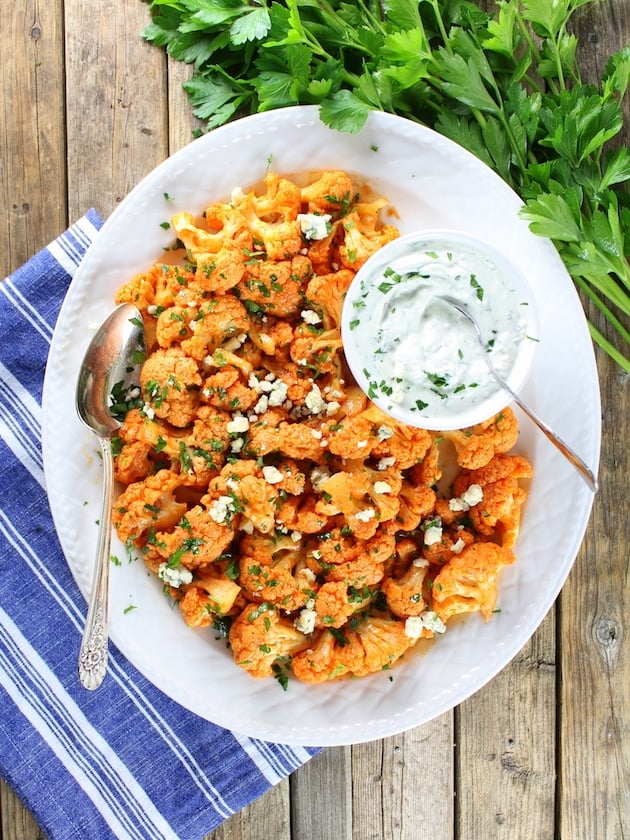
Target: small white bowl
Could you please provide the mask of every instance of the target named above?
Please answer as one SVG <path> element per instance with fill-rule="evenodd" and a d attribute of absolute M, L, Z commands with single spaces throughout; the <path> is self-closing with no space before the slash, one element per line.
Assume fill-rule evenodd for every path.
<path fill-rule="evenodd" d="M 500 412 L 510 401 L 510 395 L 498 385 L 487 367 L 472 325 L 440 297 L 445 294 L 462 302 L 480 324 L 490 360 L 515 393 L 521 390 L 530 372 L 538 340 L 538 321 L 533 294 L 522 272 L 504 254 L 482 240 L 459 231 L 429 230 L 404 235 L 384 246 L 360 267 L 347 293 L 342 314 L 342 339 L 347 363 L 358 384 L 378 407 L 405 424 L 432 430 L 448 430 L 470 427 Z"/>

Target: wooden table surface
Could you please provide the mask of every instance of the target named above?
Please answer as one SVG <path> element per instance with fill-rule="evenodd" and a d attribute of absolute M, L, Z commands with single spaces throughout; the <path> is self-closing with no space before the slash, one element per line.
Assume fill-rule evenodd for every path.
<path fill-rule="evenodd" d="M 557 603 L 519 654 L 489 685 L 451 712 L 399 736 L 355 746 L 327 749 L 288 779 L 207 837 L 216 840 L 424 840 L 484 840 L 496 837 L 511 840 L 619 840 L 630 837 L 630 609 L 629 568 L 630 382 L 601 352 L 598 356 L 603 406 L 601 484 L 583 546 Z M 92 206 L 106 218 L 136 182 L 171 153 L 191 140 L 195 123 L 181 86 L 187 70 L 139 38 L 149 14 L 141 0 L 26 0 L 0 5 L 0 91 L 2 115 L 0 138 L 0 278 L 16 268 Z M 574 24 L 580 38 L 584 74 L 598 77 L 608 54 L 630 43 L 630 0 L 604 0 L 578 12 Z M 44 837 L 36 822 L 5 784 L 0 787 L 1 840 L 33 840 Z"/>

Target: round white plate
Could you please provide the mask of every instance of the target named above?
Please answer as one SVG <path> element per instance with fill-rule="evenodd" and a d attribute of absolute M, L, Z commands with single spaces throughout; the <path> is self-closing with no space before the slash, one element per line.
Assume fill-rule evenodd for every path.
<path fill-rule="evenodd" d="M 374 112 L 361 132 L 352 136 L 331 131 L 320 122 L 316 107 L 297 107 L 248 117 L 212 131 L 172 156 L 145 178 L 110 216 L 79 269 L 64 300 L 51 348 L 43 398 L 43 443 L 46 481 L 54 520 L 70 569 L 85 597 L 90 591 L 102 476 L 95 438 L 79 422 L 73 402 L 79 365 L 94 330 L 113 307 L 114 291 L 135 273 L 149 268 L 172 242 L 172 233 L 159 226 L 176 211 L 200 212 L 212 201 L 228 198 L 235 185 L 245 187 L 261 180 L 268 167 L 285 174 L 339 167 L 366 180 L 398 210 L 401 233 L 423 228 L 455 228 L 486 239 L 522 266 L 537 298 L 541 341 L 525 398 L 594 468 L 599 462 L 600 406 L 596 365 L 583 311 L 573 285 L 552 243 L 533 236 L 518 215 L 521 200 L 488 168 L 457 145 L 434 132 L 402 118 Z M 267 740 L 300 745 L 334 745 L 354 743 L 392 735 L 436 717 L 478 690 L 514 657 L 547 613 L 567 576 L 582 541 L 593 499 L 584 482 L 543 436 L 522 417 L 518 449 L 532 461 L 535 471 L 516 549 L 517 563 L 501 572 L 498 613 L 486 624 L 475 614 L 449 628 L 436 643 L 417 646 L 396 669 L 357 680 L 312 687 L 291 679 L 287 692 L 273 679 L 257 681 L 238 668 L 213 630 L 190 631 L 140 561 L 127 563 L 124 547 L 115 538 L 111 550 L 124 561 L 111 569 L 111 638 L 132 663 L 161 690 L 188 709 L 220 725 Z"/>

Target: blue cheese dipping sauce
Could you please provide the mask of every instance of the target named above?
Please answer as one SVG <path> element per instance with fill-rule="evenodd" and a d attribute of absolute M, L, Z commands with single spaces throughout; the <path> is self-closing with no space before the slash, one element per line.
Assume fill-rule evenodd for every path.
<path fill-rule="evenodd" d="M 383 247 L 357 273 L 346 296 L 342 316 L 342 337 L 347 363 L 362 390 L 383 410 L 405 423 L 434 430 L 446 430 L 469 427 L 494 415 L 509 403 L 510 398 L 491 375 L 473 327 L 466 318 L 441 298 L 447 295 L 465 306 L 479 323 L 488 358 L 514 391 L 521 389 L 529 372 L 537 342 L 537 322 L 533 295 L 523 275 L 504 255 L 485 242 L 457 231 L 429 231 L 405 235 Z"/>

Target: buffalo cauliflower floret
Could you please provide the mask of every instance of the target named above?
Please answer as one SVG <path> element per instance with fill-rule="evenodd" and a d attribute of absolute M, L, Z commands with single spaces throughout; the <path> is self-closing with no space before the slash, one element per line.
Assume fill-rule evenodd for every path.
<path fill-rule="evenodd" d="M 249 262 L 245 273 L 238 287 L 240 300 L 248 301 L 248 307 L 258 312 L 283 317 L 298 315 L 303 306 L 304 292 L 307 282 L 312 274 L 312 265 L 306 256 L 298 254 L 291 259 L 283 260 L 254 260 Z"/>
<path fill-rule="evenodd" d="M 181 345 L 183 352 L 200 362 L 222 345 L 235 337 L 246 334 L 250 328 L 250 320 L 246 310 L 242 303 L 234 297 L 226 295 L 203 301 L 190 324 L 191 330 L 189 335 L 182 338 Z"/>
<path fill-rule="evenodd" d="M 193 627 L 201 627 L 211 625 L 215 616 L 228 614 L 233 607 L 240 593 L 240 588 L 235 582 L 225 575 L 213 575 L 207 572 L 196 578 L 193 584 L 188 586 L 183 596 L 177 603 L 187 625 Z"/>
<path fill-rule="evenodd" d="M 293 611 L 304 606 L 313 593 L 315 578 L 314 573 L 301 562 L 304 552 L 300 539 L 294 539 L 293 535 L 276 534 L 268 537 L 257 534 L 243 537 L 240 548 L 239 583 L 251 601 L 265 601 L 287 611 Z"/>
<path fill-rule="evenodd" d="M 314 277 L 310 280 L 306 289 L 306 295 L 309 300 L 314 302 L 323 314 L 323 324 L 325 329 L 340 328 L 341 322 L 341 314 L 346 293 L 354 277 L 354 273 L 346 268 L 336 272 Z"/>
<path fill-rule="evenodd" d="M 246 222 L 241 214 L 223 205 L 214 205 L 206 211 L 206 220 L 197 224 L 192 214 L 184 212 L 175 214 L 171 219 L 171 226 L 186 249 L 189 260 L 197 266 L 196 280 L 204 290 L 213 292 L 224 291 L 234 287 L 240 281 L 245 269 L 246 252 L 252 248 L 252 239 L 247 229 Z"/>
<path fill-rule="evenodd" d="M 260 396 L 247 385 L 242 372 L 233 366 L 229 365 L 221 369 L 204 380 L 201 395 L 201 400 L 225 411 L 249 411 L 257 402 Z"/>
<path fill-rule="evenodd" d="M 187 511 L 172 531 L 164 532 L 156 529 L 153 545 L 157 552 L 171 568 L 181 565 L 190 570 L 212 563 L 222 556 L 234 539 L 234 520 L 217 522 L 212 516 L 209 508 L 204 504 L 199 504 Z M 202 501 L 208 502 L 205 496 Z"/>
<path fill-rule="evenodd" d="M 278 495 L 278 490 L 264 478 L 264 474 L 255 461 L 241 461 L 237 464 L 227 464 L 218 476 L 209 483 L 209 498 L 214 499 L 209 510 L 216 521 L 224 521 L 236 513 L 241 514 L 259 533 L 268 534 L 274 530 Z"/>
<path fill-rule="evenodd" d="M 350 674 L 362 676 L 389 668 L 409 649 L 414 642 L 405 632 L 405 627 L 402 621 L 369 616 L 359 623 L 355 630 L 344 631 L 334 635 L 328 630 L 323 630 L 309 648 L 295 655 L 292 661 L 292 666 L 295 676 L 302 681 L 315 684 L 335 679 Z"/>
<path fill-rule="evenodd" d="M 396 467 L 401 470 L 408 469 L 422 462 L 430 451 L 433 440 L 431 434 L 424 429 L 407 426 L 388 417 L 385 423 L 380 425 L 378 435 L 380 439 L 372 451 L 372 456 L 376 458 L 395 458 Z"/>
<path fill-rule="evenodd" d="M 324 171 L 317 180 L 301 189 L 301 201 L 306 204 L 307 213 L 330 214 L 337 218 L 345 214 L 355 197 L 355 192 L 352 181 L 348 174 L 339 170 Z"/>
<path fill-rule="evenodd" d="M 175 427 L 185 427 L 191 424 L 195 417 L 199 403 L 199 396 L 202 380 L 196 362 L 185 354 L 181 349 L 174 347 L 167 349 L 158 349 L 147 358 L 141 370 L 140 379 L 145 406 L 145 413 L 150 417 L 155 416 L 166 420 Z"/>
<path fill-rule="evenodd" d="M 343 470 L 335 473 L 321 482 L 318 489 L 324 500 L 318 508 L 328 516 L 343 514 L 352 532 L 360 539 L 369 538 L 375 533 L 379 524 L 394 519 L 398 513 L 400 505 L 398 495 L 402 482 L 399 472 L 391 470 L 381 472 L 371 469 L 362 462 L 346 462 Z"/>
<path fill-rule="evenodd" d="M 347 268 L 357 272 L 369 258 L 387 243 L 398 237 L 399 233 L 396 227 L 389 225 L 384 225 L 380 229 L 366 230 L 361 226 L 361 218 L 357 210 L 353 210 L 343 219 L 344 239 L 339 248 L 339 253 L 342 264 Z"/>
<path fill-rule="evenodd" d="M 454 492 L 459 497 L 472 485 L 478 485 L 482 494 L 482 500 L 467 512 L 473 527 L 477 532 L 486 536 L 498 536 L 503 546 L 510 547 L 515 544 L 520 528 L 521 511 L 526 498 L 526 492 L 519 484 L 519 479 L 526 479 L 532 477 L 532 467 L 526 459 L 520 456 L 502 454 L 494 456 L 484 467 L 471 471 L 463 470 L 454 481 Z"/>
<path fill-rule="evenodd" d="M 247 446 L 248 451 L 260 456 L 278 452 L 296 460 L 308 460 L 318 462 L 324 460 L 326 440 L 312 432 L 317 431 L 304 423 L 294 423 L 282 421 L 276 426 L 266 421 L 262 421 L 251 426 Z"/>
<path fill-rule="evenodd" d="M 308 645 L 308 637 L 295 628 L 291 621 L 280 616 L 278 611 L 265 602 L 253 604 L 245 608 L 232 624 L 229 633 L 229 640 L 235 662 L 253 677 L 262 678 L 271 676 L 275 662 L 292 656 Z"/>
<path fill-rule="evenodd" d="M 330 581 L 323 584 L 317 591 L 313 599 L 313 609 L 315 613 L 315 628 L 339 628 L 346 624 L 349 618 L 368 604 L 374 595 L 368 586 L 361 589 L 349 586 L 343 581 Z"/>
<path fill-rule="evenodd" d="M 152 470 L 153 465 L 150 457 L 152 450 L 151 445 L 141 441 L 134 441 L 123 445 L 120 451 L 115 458 L 114 467 L 115 480 L 123 484 L 127 485 L 145 478 Z"/>
<path fill-rule="evenodd" d="M 507 407 L 498 414 L 474 426 L 461 430 L 449 431 L 442 433 L 455 447 L 458 464 L 467 469 L 477 469 L 488 463 L 494 455 L 507 452 L 514 446 L 517 440 L 519 431 L 517 418 L 511 408 Z"/>
<path fill-rule="evenodd" d="M 315 549 L 307 557 L 307 562 L 310 568 L 327 581 L 344 581 L 347 585 L 360 589 L 365 586 L 373 586 L 382 580 L 386 564 L 395 557 L 395 539 L 393 531 L 382 526 L 370 539 L 364 540 L 356 539 L 347 528 L 335 528 L 321 536 Z"/>
<path fill-rule="evenodd" d="M 301 209 L 302 202 L 300 189 L 297 185 L 273 172 L 268 172 L 264 177 L 265 192 L 258 196 L 254 196 L 252 200 L 257 214 L 261 219 L 273 221 L 279 218 L 288 221 L 295 220 Z M 236 206 L 247 197 L 242 195 L 241 199 L 236 199 Z"/>
<path fill-rule="evenodd" d="M 179 521 L 186 511 L 186 503 L 177 501 L 175 494 L 181 483 L 180 478 L 169 470 L 161 470 L 141 481 L 132 483 L 122 492 L 113 509 L 112 516 L 113 524 L 121 541 L 127 543 L 133 542 L 138 546 L 142 545 L 150 531 L 165 530 L 173 527 Z"/>
<path fill-rule="evenodd" d="M 293 341 L 290 347 L 290 355 L 293 362 L 308 369 L 312 375 L 320 376 L 327 373 L 335 372 L 336 357 L 342 346 L 341 335 L 337 329 L 332 329 L 321 332 L 312 332 L 307 325 L 301 324 L 296 327 Z"/>
<path fill-rule="evenodd" d="M 435 577 L 431 589 L 431 607 L 445 623 L 453 615 L 470 612 L 480 611 L 485 621 L 490 618 L 495 607 L 497 596 L 497 579 L 499 571 L 505 566 L 514 562 L 515 558 L 511 549 L 503 547 L 491 542 L 478 542 L 469 546 L 460 554 L 454 556 L 439 572 Z"/>
<path fill-rule="evenodd" d="M 417 556 L 411 563 L 406 571 L 399 577 L 386 577 L 381 584 L 381 588 L 385 596 L 387 604 L 392 613 L 399 617 L 419 616 L 427 606 L 423 596 L 423 588 L 429 565 L 427 561 Z"/>

